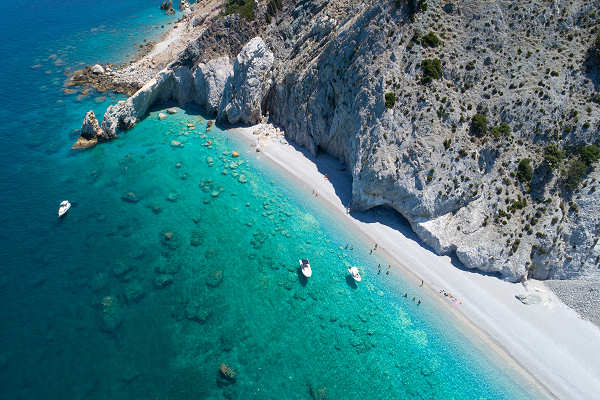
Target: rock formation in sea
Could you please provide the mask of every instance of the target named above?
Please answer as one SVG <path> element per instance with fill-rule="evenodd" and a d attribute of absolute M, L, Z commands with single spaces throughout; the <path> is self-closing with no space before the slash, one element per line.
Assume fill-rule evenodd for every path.
<path fill-rule="evenodd" d="M 163 0 L 160 6 L 160 9 L 166 11 L 164 12 L 168 15 L 172 15 L 175 14 L 175 11 L 173 7 L 173 0 Z"/>
<path fill-rule="evenodd" d="M 98 141 L 98 137 L 103 135 L 103 132 L 97 120 L 93 111 L 88 111 L 85 116 L 81 129 L 80 136 L 76 142 L 72 147 L 74 149 L 79 149 L 88 148 L 92 147 L 96 145 Z"/>
<path fill-rule="evenodd" d="M 599 188 L 600 70 L 595 42 L 600 18 L 592 1 L 578 0 L 569 3 L 534 1 L 473 1 L 468 3 L 421 1 L 274 1 L 251 6 L 252 15 L 229 5 L 218 14 L 210 5 L 197 4 L 194 12 L 177 22 L 185 25 L 187 46 L 129 99 L 108 108 L 102 123 L 102 139 L 112 138 L 144 117 L 151 105 L 158 102 L 199 103 L 224 122 L 252 124 L 265 117 L 284 130 L 287 138 L 314 153 L 327 152 L 343 162 L 352 175 L 352 209 L 387 206 L 403 214 L 419 237 L 439 254 L 455 254 L 466 267 L 499 274 L 514 281 L 529 277 L 544 279 L 598 279 L 600 275 L 600 192 Z M 149 69 L 142 60 L 135 64 L 143 76 Z"/>

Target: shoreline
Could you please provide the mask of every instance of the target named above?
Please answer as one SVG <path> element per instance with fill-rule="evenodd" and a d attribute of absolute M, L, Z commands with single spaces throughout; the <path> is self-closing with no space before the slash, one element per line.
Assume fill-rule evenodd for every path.
<path fill-rule="evenodd" d="M 346 171 L 341 171 L 341 164 L 329 156 L 313 157 L 284 141 L 282 132 L 268 125 L 259 124 L 251 127 L 236 127 L 228 130 L 250 144 L 252 153 L 257 146 L 256 157 L 265 159 L 305 187 L 319 192 L 318 200 L 340 216 L 334 215 L 369 241 L 378 244 L 378 255 L 390 260 L 392 265 L 407 277 L 415 279 L 415 287 L 422 278 L 428 291 L 442 303 L 446 303 L 446 310 L 465 323 L 460 332 L 476 335 L 483 345 L 488 346 L 509 365 L 511 377 L 518 373 L 521 382 L 534 386 L 549 398 L 565 398 L 592 399 L 600 389 L 600 363 L 593 354 L 600 354 L 600 330 L 589 321 L 584 320 L 562 302 L 540 281 L 530 280 L 526 284 L 512 283 L 474 271 L 469 271 L 453 264 L 450 257 L 437 255 L 425 247 L 397 214 L 390 210 L 375 210 L 348 213 L 346 207 L 351 191 L 351 179 Z M 517 300 L 515 295 L 536 293 L 544 300 L 539 304 L 526 305 Z M 440 294 L 440 289 L 454 294 L 462 303 L 454 306 Z"/>

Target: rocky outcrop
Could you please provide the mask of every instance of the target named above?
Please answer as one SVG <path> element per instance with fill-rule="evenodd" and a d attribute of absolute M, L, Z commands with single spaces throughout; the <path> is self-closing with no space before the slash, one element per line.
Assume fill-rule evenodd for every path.
<path fill-rule="evenodd" d="M 120 101 L 116 104 L 109 107 L 106 112 L 102 124 L 102 133 L 98 138 L 102 140 L 109 140 L 115 138 L 118 130 L 126 130 L 132 128 L 140 119 L 146 115 L 150 107 L 155 103 L 162 101 L 166 101 L 172 98 L 174 93 L 175 79 L 173 71 L 166 68 L 158 74 L 133 95 L 126 100 Z"/>
<path fill-rule="evenodd" d="M 600 175 L 594 166 L 583 185 L 588 187 L 569 194 L 558 172 L 545 183 L 520 181 L 516 174 L 520 160 L 527 158 L 541 171 L 545 145 L 552 143 L 568 146 L 593 143 L 598 139 L 600 107 L 589 100 L 594 97 L 593 81 L 599 78 L 580 63 L 576 74 L 565 63 L 565 47 L 583 61 L 587 45 L 571 45 L 556 32 L 586 30 L 582 37 L 591 37 L 589 21 L 596 18 L 582 0 L 559 11 L 547 3 L 528 3 L 541 23 L 523 24 L 518 11 L 500 2 L 471 2 L 468 7 L 451 7 L 448 15 L 437 2 L 411 16 L 382 2 L 347 4 L 317 0 L 308 5 L 299 3 L 289 13 L 295 16 L 271 25 L 263 37 L 275 54 L 274 83 L 266 103 L 272 121 L 282 127 L 289 139 L 308 148 L 314 154 L 322 150 L 339 158 L 353 175 L 352 209 L 388 206 L 404 215 L 420 238 L 440 254 L 455 254 L 466 267 L 497 273 L 513 281 L 529 276 L 542 279 L 583 277 L 598 280 L 598 233 L 600 229 L 600 191 L 595 188 Z M 490 125 L 487 136 L 477 137 L 470 129 L 470 120 L 477 113 L 486 114 Z M 440 59 L 441 74 L 427 82 L 422 61 Z M 505 136 L 491 129 L 505 121 L 513 131 Z M 566 169 L 578 156 L 574 154 L 561 165 Z"/>
<path fill-rule="evenodd" d="M 218 115 L 218 119 L 233 123 L 255 124 L 260 121 L 262 114 L 262 102 L 271 85 L 271 71 L 274 59 L 273 54 L 260 37 L 256 37 L 246 44 L 236 58 L 233 68 L 233 76 L 228 80 L 224 90 Z"/>
<path fill-rule="evenodd" d="M 184 65 L 174 64 L 163 70 L 130 97 L 108 108 L 102 122 L 102 133 L 98 135 L 99 140 L 108 140 L 116 137 L 118 131 L 130 129 L 145 116 L 152 104 L 171 101 L 179 105 L 193 102 L 205 107 L 208 112 L 217 114 L 230 123 L 255 123 L 261 118 L 261 103 L 269 87 L 271 66 L 273 62 L 273 55 L 260 38 L 255 38 L 244 47 L 232 68 L 227 57 L 222 57 L 200 64 L 193 70 Z"/>
<path fill-rule="evenodd" d="M 178 7 L 181 13 L 187 13 L 191 12 L 191 8 L 189 3 L 185 0 L 179 0 L 179 4 Z"/>
<path fill-rule="evenodd" d="M 197 67 L 194 74 L 194 102 L 205 107 L 208 112 L 215 114 L 218 112 L 226 81 L 233 75 L 233 67 L 230 63 L 228 57 L 222 57 L 211 60 L 206 63 L 200 63 Z"/>
<path fill-rule="evenodd" d="M 163 0 L 160 6 L 160 9 L 165 11 L 165 14 L 170 15 L 176 14 L 175 13 L 175 11 L 173 7 L 173 0 Z"/>
<path fill-rule="evenodd" d="M 82 124 L 80 136 L 76 142 L 72 147 L 72 149 L 80 149 L 92 147 L 96 145 L 98 141 L 98 137 L 102 135 L 102 129 L 101 129 L 93 111 L 88 111 L 85 116 Z"/>

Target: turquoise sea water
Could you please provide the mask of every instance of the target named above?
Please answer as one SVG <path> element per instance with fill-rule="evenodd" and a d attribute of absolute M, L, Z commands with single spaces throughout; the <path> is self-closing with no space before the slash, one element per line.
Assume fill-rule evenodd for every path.
<path fill-rule="evenodd" d="M 159 36 L 161 25 L 175 19 L 161 16 L 154 2 L 137 0 L 121 2 L 98 1 L 13 2 L 1 29 L 17 38 L 2 44 L 1 89 L 5 105 L 0 111 L 0 193 L 5 212 L 1 214 L 0 313 L 0 399 L 192 399 L 213 398 L 297 399 L 318 398 L 341 399 L 522 399 L 536 397 L 493 355 L 454 325 L 459 322 L 399 273 L 376 275 L 379 259 L 369 254 L 369 245 L 339 224 L 311 197 L 264 162 L 233 134 L 208 125 L 200 109 L 186 108 L 160 122 L 155 109 L 148 118 L 115 141 L 84 151 L 70 151 L 85 111 L 93 108 L 99 116 L 118 97 L 107 94 L 65 95 L 62 91 L 65 69 L 83 62 L 119 61 L 145 38 Z M 309 257 L 315 274 L 308 282 L 300 278 L 296 265 L 299 257 Z M 349 265 L 359 265 L 365 279 L 356 286 L 344 272 Z M 65 219 L 56 220 L 56 208 L 62 199 L 69 199 L 74 205 Z M 235 383 L 222 378 L 218 370 L 223 362 L 237 373 Z M 425 302 L 420 306 L 400 296 L 405 292 L 421 296 Z"/>

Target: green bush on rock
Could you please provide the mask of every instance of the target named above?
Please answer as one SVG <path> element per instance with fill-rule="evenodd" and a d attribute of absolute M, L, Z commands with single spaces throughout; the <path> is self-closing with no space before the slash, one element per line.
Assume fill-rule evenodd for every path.
<path fill-rule="evenodd" d="M 497 139 L 501 137 L 506 137 L 510 136 L 511 132 L 511 129 L 507 122 L 502 122 L 502 123 L 492 129 L 491 132 L 494 138 Z"/>
<path fill-rule="evenodd" d="M 432 47 L 436 47 L 440 44 L 440 40 L 439 39 L 434 33 L 430 31 L 429 33 L 422 37 L 421 43 L 425 46 Z"/>
<path fill-rule="evenodd" d="M 582 160 L 586 165 L 586 166 L 590 166 L 594 163 L 600 159 L 600 147 L 593 145 L 581 146 L 577 148 L 577 152 Z"/>
<path fill-rule="evenodd" d="M 565 154 L 563 150 L 559 148 L 556 144 L 550 144 L 545 148 L 544 153 L 544 162 L 551 170 L 555 170 L 559 168 L 562 161 L 565 157 Z"/>
<path fill-rule="evenodd" d="M 389 92 L 385 94 L 385 104 L 386 108 L 392 108 L 395 104 L 396 99 L 395 94 L 396 93 L 390 92 Z"/>
<path fill-rule="evenodd" d="M 472 117 L 471 126 L 471 133 L 478 137 L 482 137 L 486 135 L 488 130 L 488 125 L 486 116 L 478 113 Z"/>
<path fill-rule="evenodd" d="M 587 172 L 587 166 L 582 160 L 576 159 L 571 162 L 568 169 L 565 171 L 566 175 L 566 187 L 571 190 L 576 189 L 582 181 L 585 176 Z"/>
<path fill-rule="evenodd" d="M 420 65 L 423 71 L 422 83 L 426 84 L 430 83 L 433 79 L 440 79 L 442 74 L 442 70 L 441 61 L 437 59 L 423 59 Z"/>
<path fill-rule="evenodd" d="M 253 21 L 255 19 L 254 8 L 254 0 L 227 0 L 225 6 L 225 10 L 223 11 L 223 15 L 227 15 L 237 13 L 249 21 Z"/>
<path fill-rule="evenodd" d="M 529 182 L 532 180 L 533 176 L 533 169 L 531 165 L 531 160 L 529 159 L 521 159 L 518 165 L 517 172 L 517 176 L 520 182 Z"/>

